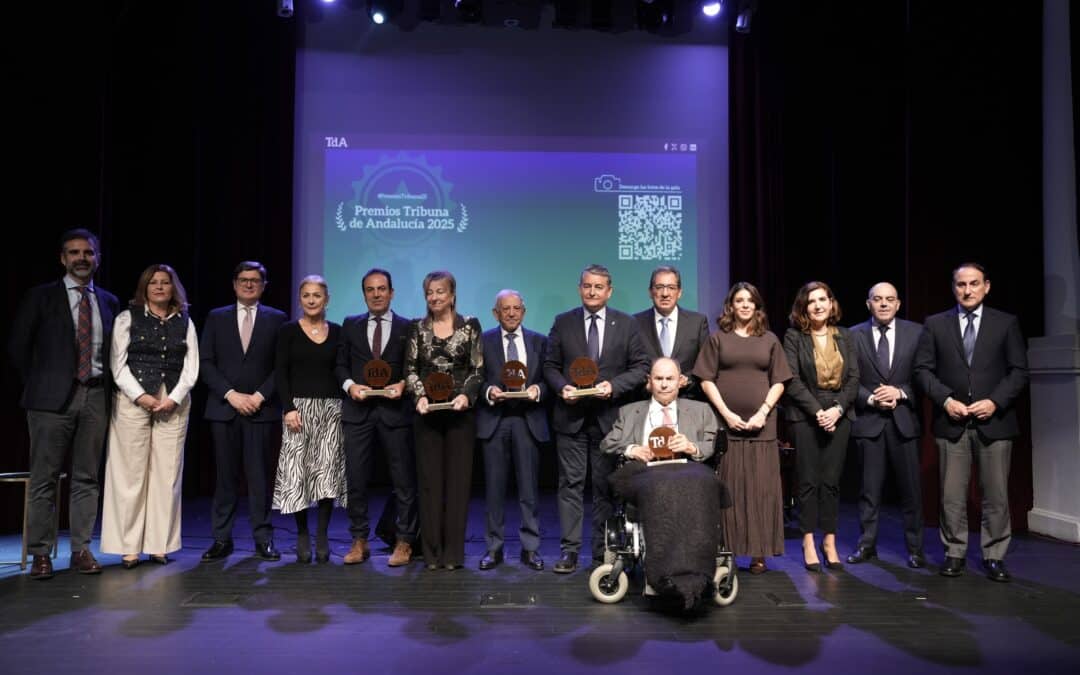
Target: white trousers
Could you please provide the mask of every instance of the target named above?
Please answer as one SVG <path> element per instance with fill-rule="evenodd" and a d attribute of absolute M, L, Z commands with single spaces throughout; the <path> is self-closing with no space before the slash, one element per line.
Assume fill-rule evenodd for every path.
<path fill-rule="evenodd" d="M 108 445 L 104 489 L 101 541 L 102 553 L 129 555 L 139 553 L 164 554 L 181 549 L 181 496 L 184 448 L 190 410 L 190 395 L 169 415 L 152 415 L 136 405 L 121 393 L 116 392 L 108 435 Z"/>

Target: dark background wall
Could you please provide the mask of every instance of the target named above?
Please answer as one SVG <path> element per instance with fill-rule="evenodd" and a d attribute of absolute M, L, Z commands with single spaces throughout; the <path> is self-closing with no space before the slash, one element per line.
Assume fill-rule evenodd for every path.
<path fill-rule="evenodd" d="M 851 323 L 863 319 L 866 288 L 882 278 L 894 281 L 904 300 L 902 315 L 916 320 L 950 305 L 949 272 L 960 260 L 980 260 L 991 270 L 991 304 L 1020 315 L 1027 337 L 1042 334 L 1042 269 L 1040 159 L 1040 18 L 1036 4 L 1026 10 L 1007 2 L 761 2 L 750 34 L 731 37 L 732 280 L 751 280 L 765 293 L 774 331 L 782 332 L 795 290 L 808 279 L 821 278 L 833 285 Z M 66 228 L 83 225 L 99 232 L 105 251 L 97 282 L 127 299 L 139 271 L 152 262 L 172 263 L 187 286 L 197 326 L 210 308 L 231 300 L 229 276 L 238 259 L 260 258 L 273 274 L 265 301 L 280 307 L 290 306 L 294 57 L 298 21 L 277 18 L 271 0 L 243 2 L 182 4 L 106 2 L 72 8 L 26 3 L 9 14 L 12 56 L 8 63 L 9 221 L 4 300 L 10 314 L 27 288 L 60 275 L 57 237 Z M 0 470 L 27 468 L 26 433 L 15 372 L 3 360 L 0 416 L 9 432 L 0 456 Z M 203 422 L 193 415 L 186 458 L 185 494 L 210 493 L 209 442 Z M 1014 452 L 1012 487 L 1014 525 L 1020 530 L 1031 503 L 1030 435 L 1025 434 Z M 936 455 L 926 438 L 923 463 L 928 505 L 936 506 Z M 19 519 L 18 496 L 0 494 L 0 529 L 16 529 Z"/>

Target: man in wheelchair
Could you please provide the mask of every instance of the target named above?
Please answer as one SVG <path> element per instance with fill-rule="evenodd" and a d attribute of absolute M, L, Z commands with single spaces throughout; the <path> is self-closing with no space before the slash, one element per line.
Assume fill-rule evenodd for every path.
<path fill-rule="evenodd" d="M 719 512 L 729 504 L 727 491 L 706 461 L 713 453 L 720 424 L 712 408 L 706 403 L 679 398 L 679 364 L 668 357 L 654 361 L 647 384 L 651 399 L 622 406 L 615 424 L 600 444 L 603 451 L 626 458 L 622 466 L 608 478 L 615 493 L 625 503 L 606 527 L 605 564 L 595 569 L 589 584 L 595 598 L 604 602 L 617 602 L 625 593 L 628 582 L 624 571 L 644 561 L 646 538 L 648 545 L 648 563 L 643 564 L 648 592 L 681 600 L 685 610 L 697 606 L 700 600 L 712 594 L 718 604 L 727 604 L 735 597 L 734 570 L 729 554 L 723 554 Z"/>

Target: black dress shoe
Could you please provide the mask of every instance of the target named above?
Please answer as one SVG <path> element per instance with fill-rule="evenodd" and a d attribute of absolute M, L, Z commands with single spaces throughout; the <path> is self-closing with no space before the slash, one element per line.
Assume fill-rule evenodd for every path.
<path fill-rule="evenodd" d="M 915 569 L 925 568 L 926 564 L 925 556 L 921 553 L 912 553 L 908 555 L 907 562 L 908 567 Z"/>
<path fill-rule="evenodd" d="M 982 564 L 988 578 L 994 581 L 1005 583 L 1011 581 L 1011 576 L 1006 568 L 1003 560 L 989 559 L 985 559 Z"/>
<path fill-rule="evenodd" d="M 572 573 L 576 570 L 578 562 L 578 554 L 575 552 L 564 551 L 557 562 L 553 566 L 553 571 L 558 574 L 568 574 Z"/>
<path fill-rule="evenodd" d="M 165 554 L 156 555 L 158 554 L 154 554 L 149 556 L 149 561 L 156 564 L 163 565 L 168 565 L 172 560 Z"/>
<path fill-rule="evenodd" d="M 280 552 L 275 548 L 272 541 L 267 541 L 265 542 L 257 542 L 255 545 L 255 555 L 262 560 L 273 561 L 280 560 L 281 556 Z"/>
<path fill-rule="evenodd" d="M 494 568 L 503 562 L 504 558 L 503 552 L 501 549 L 496 551 L 488 551 L 482 558 L 479 563 L 479 570 L 489 570 Z"/>
<path fill-rule="evenodd" d="M 965 558 L 959 558 L 946 556 L 945 561 L 939 572 L 942 576 L 951 577 L 957 577 L 962 575 L 965 567 Z"/>
<path fill-rule="evenodd" d="M 527 551 L 523 550 L 520 555 L 520 560 L 522 564 L 534 570 L 539 571 L 544 569 L 544 562 L 537 551 Z"/>
<path fill-rule="evenodd" d="M 860 546 L 852 553 L 846 559 L 849 564 L 859 564 L 877 557 L 876 548 L 867 546 Z"/>
<path fill-rule="evenodd" d="M 123 568 L 128 570 L 133 569 L 140 564 L 140 558 L 136 556 L 136 557 L 128 559 L 122 559 L 121 564 Z"/>
<path fill-rule="evenodd" d="M 223 559 L 232 553 L 234 549 L 232 541 L 214 541 L 210 548 L 202 554 L 201 562 L 211 562 Z"/>

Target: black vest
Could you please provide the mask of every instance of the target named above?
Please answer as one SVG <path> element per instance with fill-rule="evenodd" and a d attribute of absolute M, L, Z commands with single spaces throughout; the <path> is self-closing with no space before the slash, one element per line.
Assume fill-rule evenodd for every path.
<path fill-rule="evenodd" d="M 157 396 L 163 382 L 168 393 L 177 385 L 182 370 L 187 349 L 186 338 L 189 320 L 186 312 L 181 312 L 163 321 L 137 307 L 131 307 L 130 342 L 127 355 L 129 368 L 146 393 Z"/>

